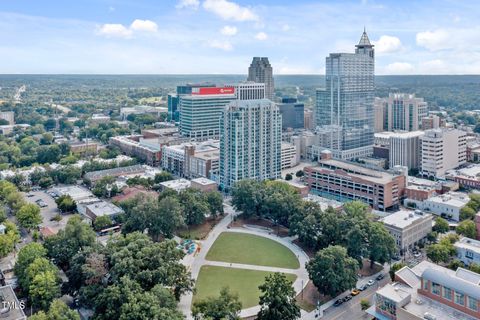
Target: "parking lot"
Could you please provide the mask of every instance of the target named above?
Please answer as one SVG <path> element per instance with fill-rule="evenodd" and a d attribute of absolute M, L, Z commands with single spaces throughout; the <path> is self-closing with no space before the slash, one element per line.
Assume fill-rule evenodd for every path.
<path fill-rule="evenodd" d="M 60 213 L 54 199 L 48 194 L 44 191 L 32 191 L 28 193 L 24 193 L 24 196 L 27 202 L 32 203 L 38 205 L 37 201 L 41 200 L 45 203 L 45 207 L 40 207 L 40 210 L 43 220 L 41 227 L 48 227 L 53 230 L 57 231 L 65 227 L 68 220 L 71 215 L 62 215 L 62 220 L 58 221 L 58 222 L 52 219 Z"/>

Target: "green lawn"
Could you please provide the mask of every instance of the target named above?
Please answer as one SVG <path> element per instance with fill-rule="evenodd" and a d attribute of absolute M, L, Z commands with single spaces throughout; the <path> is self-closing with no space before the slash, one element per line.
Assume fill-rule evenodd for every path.
<path fill-rule="evenodd" d="M 294 253 L 289 249 L 283 245 L 277 242 L 264 237 L 242 233 L 230 232 L 223 232 L 216 240 L 207 254 L 206 259 L 212 261 L 217 261 L 255 265 L 276 267 L 292 269 L 296 269 L 300 267 L 298 260 Z"/>
<path fill-rule="evenodd" d="M 247 308 L 258 305 L 260 293 L 259 285 L 263 284 L 266 276 L 270 274 L 270 272 L 252 270 L 228 268 L 213 266 L 202 266 L 196 283 L 196 292 L 193 298 L 193 302 L 204 299 L 209 296 L 218 297 L 220 291 L 222 287 L 228 286 L 231 292 L 237 292 L 242 303 L 242 308 Z M 296 276 L 292 274 L 285 274 L 290 281 L 295 281 Z"/>

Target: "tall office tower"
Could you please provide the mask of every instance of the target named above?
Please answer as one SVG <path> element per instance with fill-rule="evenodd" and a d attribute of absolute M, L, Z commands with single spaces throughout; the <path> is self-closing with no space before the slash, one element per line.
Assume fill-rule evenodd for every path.
<path fill-rule="evenodd" d="M 425 131 L 426 132 L 421 138 L 421 174 L 430 177 L 444 177 L 447 170 L 453 169 L 465 163 L 466 161 L 466 132 L 456 129 L 433 129 Z"/>
<path fill-rule="evenodd" d="M 179 101 L 180 117 L 180 125 L 179 127 L 181 135 L 187 137 L 199 140 L 205 140 L 211 138 L 218 138 L 219 134 L 219 121 L 222 111 L 228 103 L 236 99 L 234 87 L 193 87 L 190 95 L 181 95 Z"/>
<path fill-rule="evenodd" d="M 338 127 L 335 131 L 340 135 L 334 139 L 340 142 L 336 146 L 330 144 L 323 146 L 332 152 L 333 157 L 346 160 L 371 155 L 373 150 L 374 128 L 374 112 L 373 108 L 374 100 L 374 47 L 370 42 L 366 32 L 364 31 L 354 53 L 331 53 L 326 59 L 326 81 L 325 90 L 317 90 L 316 125 L 320 127 Z"/>
<path fill-rule="evenodd" d="M 286 129 L 290 128 L 295 129 L 303 129 L 304 127 L 305 116 L 304 111 L 304 104 L 298 102 L 296 98 L 283 98 L 282 103 L 278 104 L 279 109 L 282 116 L 282 129 L 286 130 Z"/>
<path fill-rule="evenodd" d="M 377 130 L 377 125 L 381 123 L 383 128 L 384 129 L 379 131 L 392 131 L 396 130 L 409 131 L 416 131 L 421 129 L 422 119 L 427 116 L 428 108 L 427 104 L 423 98 L 416 98 L 414 94 L 390 93 L 388 98 L 375 98 L 375 127 Z"/>
<path fill-rule="evenodd" d="M 266 98 L 273 101 L 274 95 L 274 87 L 273 70 L 271 66 L 267 57 L 254 57 L 248 71 L 248 76 L 247 80 L 259 83 L 265 83 L 265 90 Z"/>
<path fill-rule="evenodd" d="M 274 179 L 281 177 L 281 135 L 282 117 L 276 104 L 267 99 L 246 101 L 236 100 L 227 105 L 220 119 L 220 167 L 219 171 L 220 185 L 224 190 L 230 190 L 237 181 L 248 178 L 257 180 Z"/>
<path fill-rule="evenodd" d="M 178 105 L 180 96 L 184 95 L 188 95 L 192 94 L 192 88 L 205 87 L 215 87 L 215 84 L 209 83 L 203 83 L 199 84 L 189 84 L 177 86 L 176 93 L 169 93 L 167 101 L 168 111 L 168 121 L 174 121 L 178 122 L 180 113 L 179 107 Z"/>

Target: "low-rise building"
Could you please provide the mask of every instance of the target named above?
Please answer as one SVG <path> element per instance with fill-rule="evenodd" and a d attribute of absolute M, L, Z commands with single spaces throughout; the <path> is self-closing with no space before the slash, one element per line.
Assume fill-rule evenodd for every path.
<path fill-rule="evenodd" d="M 191 181 L 188 180 L 183 178 L 167 181 L 160 183 L 163 189 L 169 189 L 173 190 L 177 192 L 180 192 L 186 189 L 191 187 Z"/>
<path fill-rule="evenodd" d="M 110 116 L 105 115 L 101 114 L 93 114 L 91 117 L 89 122 L 94 123 L 106 123 L 110 121 Z"/>
<path fill-rule="evenodd" d="M 161 170 L 157 168 L 146 165 L 133 165 L 131 166 L 121 167 L 103 170 L 89 172 L 84 175 L 84 178 L 94 183 L 103 178 L 108 176 L 117 177 L 139 177 L 139 176 L 147 178 L 154 178 L 156 174 L 161 172 Z"/>
<path fill-rule="evenodd" d="M 437 265 L 427 261 L 423 261 L 413 268 L 405 267 L 395 273 L 395 281 L 377 290 L 374 297 L 374 305 L 367 309 L 367 313 L 378 319 L 401 320 L 469 320 L 480 319 L 480 275 L 460 267 L 455 271 Z"/>
<path fill-rule="evenodd" d="M 454 170 L 447 171 L 446 176 L 447 179 L 452 180 L 458 183 L 462 186 L 466 188 L 471 188 L 480 189 L 480 164 L 471 164 L 466 167 Z"/>
<path fill-rule="evenodd" d="M 462 237 L 461 239 L 454 244 L 456 251 L 458 259 L 468 266 L 472 263 L 480 264 L 480 241 L 466 237 Z"/>
<path fill-rule="evenodd" d="M 69 186 L 61 186 L 53 187 L 50 191 L 59 197 L 66 195 L 70 196 L 75 202 L 78 202 L 87 199 L 97 198 L 88 189 L 75 185 L 71 185 Z"/>
<path fill-rule="evenodd" d="M 342 209 L 343 205 L 344 204 L 338 201 L 322 197 L 313 194 L 309 194 L 302 200 L 313 202 L 319 205 L 322 211 L 326 210 L 330 207 L 336 210 Z"/>
<path fill-rule="evenodd" d="M 318 166 L 304 168 L 306 181 L 312 193 L 339 201 L 343 201 L 359 200 L 378 210 L 384 210 L 396 208 L 400 206 L 400 200 L 403 195 L 406 184 L 406 175 L 402 173 L 389 172 L 369 169 L 354 163 L 350 162 L 332 159 L 332 155 L 328 150 L 321 153 L 321 158 L 318 162 Z"/>
<path fill-rule="evenodd" d="M 110 144 L 116 146 L 124 153 L 130 156 L 136 157 L 150 165 L 156 166 L 160 164 L 161 158 L 161 146 L 157 139 L 145 139 L 140 135 L 135 135 L 133 136 L 120 136 L 112 137 L 108 140 Z"/>
<path fill-rule="evenodd" d="M 402 210 L 393 213 L 385 217 L 380 220 L 395 240 L 398 252 L 402 255 L 408 250 L 413 248 L 418 244 L 423 241 L 432 230 L 432 224 L 433 216 L 430 214 L 424 213 L 420 211 L 412 211 Z"/>
<path fill-rule="evenodd" d="M 71 152 L 75 154 L 85 154 L 87 153 L 91 155 L 93 154 L 97 154 L 99 150 L 99 143 L 91 140 L 89 139 L 84 140 L 86 141 L 80 141 L 70 142 L 69 144 Z"/>
<path fill-rule="evenodd" d="M 11 285 L 0 286 L 0 319 L 5 320 L 26 320 L 27 318 L 23 310 L 26 306 L 24 301 L 22 302 L 19 301 Z"/>
<path fill-rule="evenodd" d="M 202 191 L 203 192 L 217 191 L 218 186 L 215 181 L 205 178 L 197 178 L 191 180 L 191 188 L 197 189 Z"/>
<path fill-rule="evenodd" d="M 458 192 L 449 192 L 444 194 L 431 197 L 425 200 L 421 200 L 407 199 L 404 200 L 404 205 L 408 207 L 414 207 L 421 210 L 440 216 L 444 218 L 451 219 L 455 221 L 459 221 L 460 213 L 461 209 L 466 206 L 470 199 L 467 194 Z"/>
<path fill-rule="evenodd" d="M 125 121 L 129 115 L 147 114 L 151 114 L 156 116 L 160 116 L 160 114 L 164 113 L 168 113 L 168 108 L 164 107 L 158 107 L 143 105 L 136 105 L 138 106 L 130 107 L 124 107 L 120 109 L 120 114 L 121 118 Z"/>
<path fill-rule="evenodd" d="M 93 221 L 95 221 L 98 217 L 103 216 L 107 216 L 113 220 L 120 214 L 124 211 L 119 207 L 109 202 L 103 201 L 99 201 L 97 202 L 96 202 L 86 206 L 86 215 Z"/>
<path fill-rule="evenodd" d="M 14 117 L 14 111 L 0 111 L 0 119 L 4 120 L 8 122 L 8 125 L 13 125 L 15 124 Z"/>

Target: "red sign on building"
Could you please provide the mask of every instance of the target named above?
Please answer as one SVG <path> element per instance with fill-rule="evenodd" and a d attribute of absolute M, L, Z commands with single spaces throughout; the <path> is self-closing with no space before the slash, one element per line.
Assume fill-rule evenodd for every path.
<path fill-rule="evenodd" d="M 192 95 L 218 95 L 229 94 L 231 95 L 235 93 L 235 91 L 234 87 L 195 87 L 197 88 L 192 88 Z"/>

